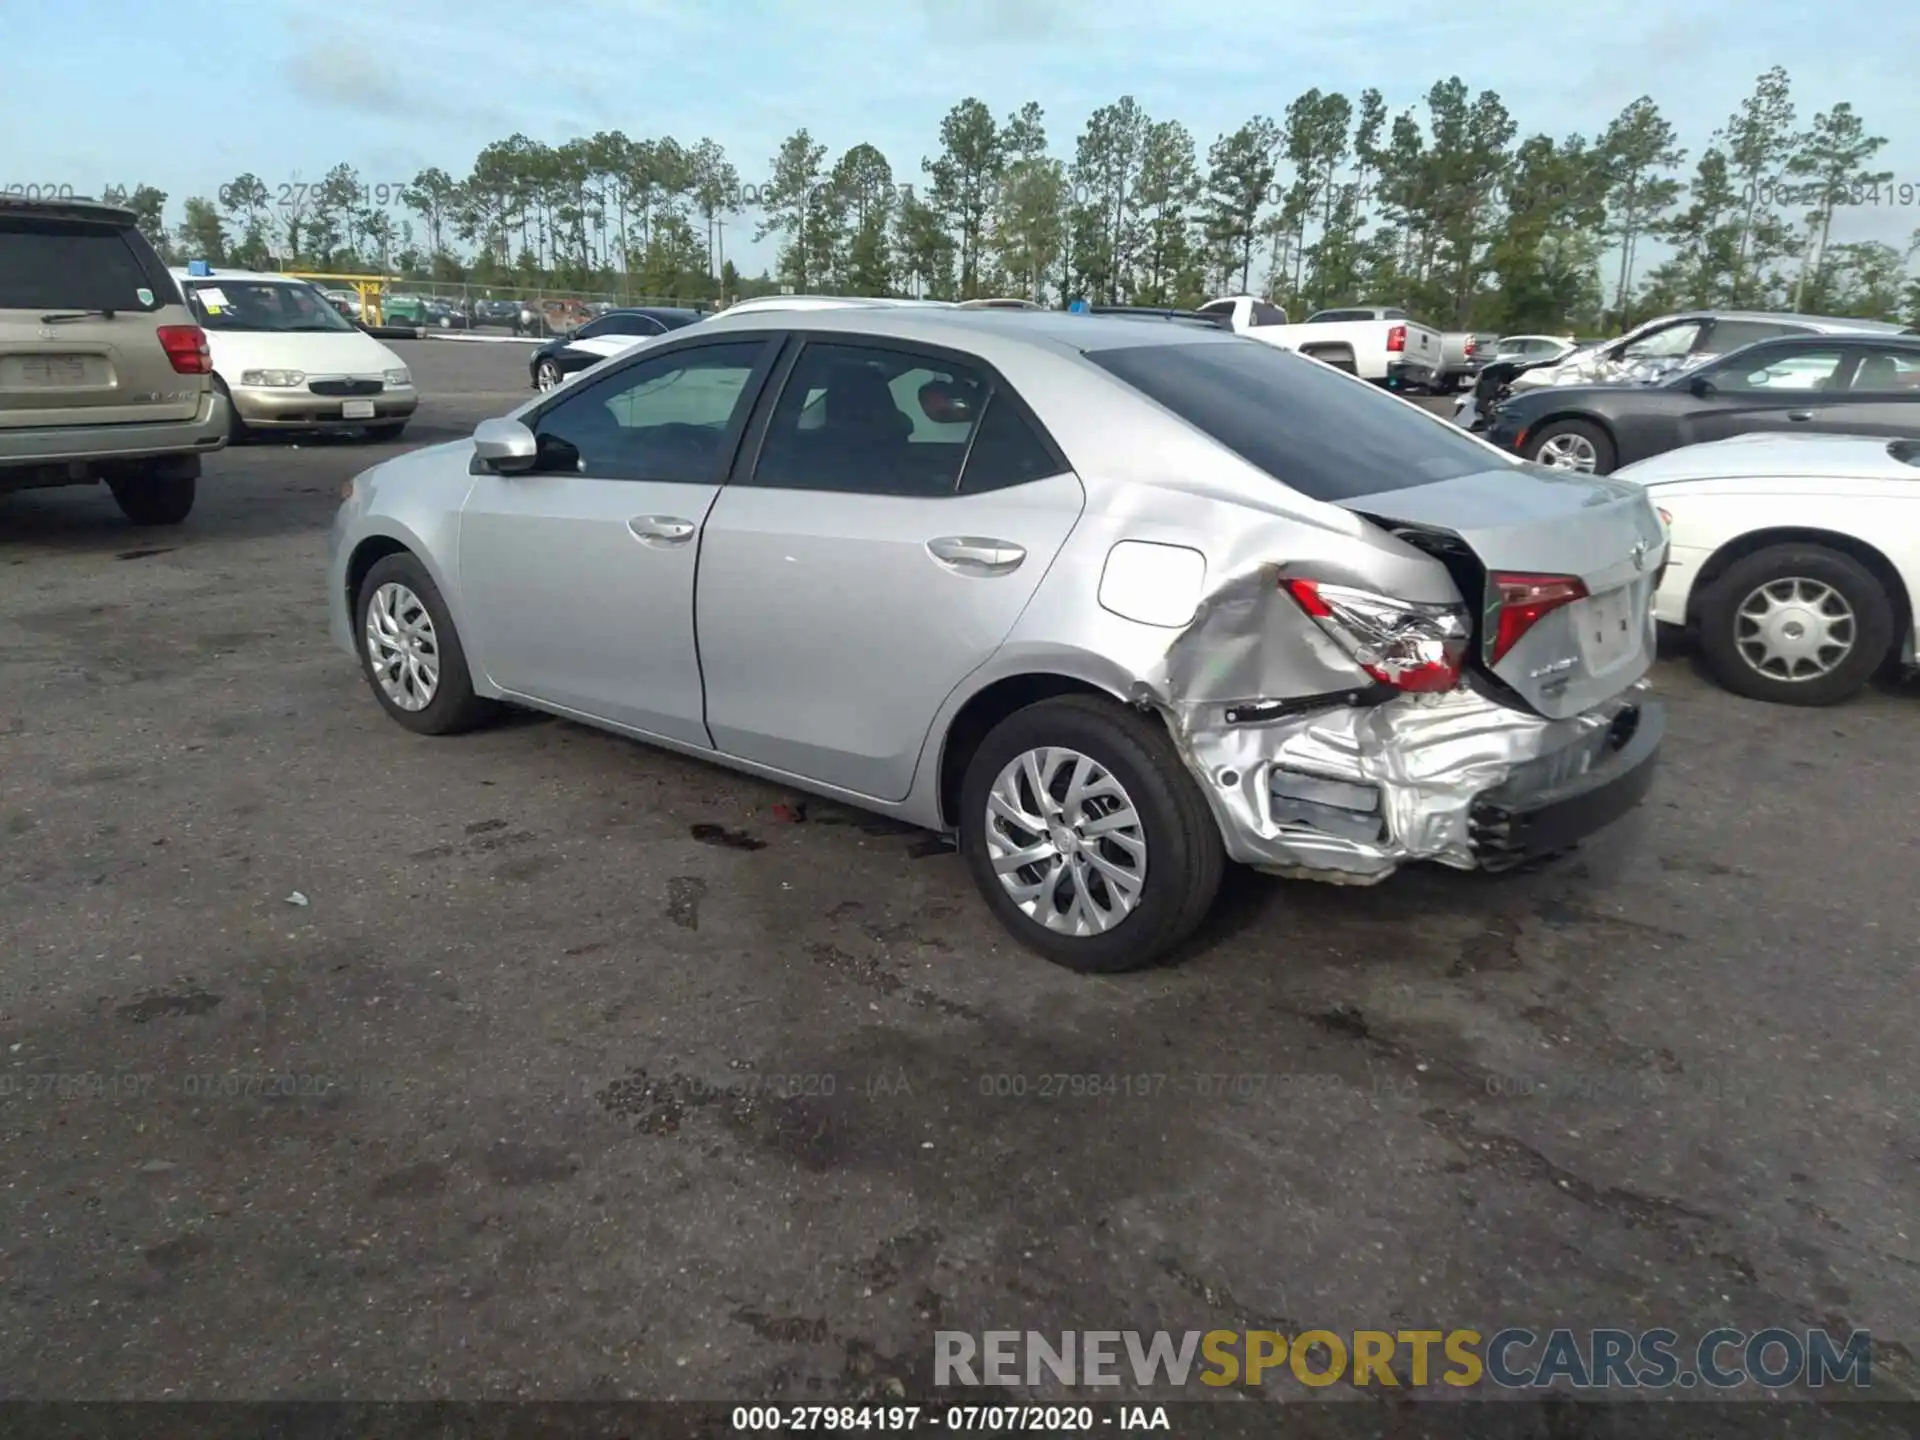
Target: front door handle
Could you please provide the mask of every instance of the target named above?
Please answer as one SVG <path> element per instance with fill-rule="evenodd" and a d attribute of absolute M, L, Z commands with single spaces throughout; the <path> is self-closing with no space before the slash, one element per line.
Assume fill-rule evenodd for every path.
<path fill-rule="evenodd" d="M 1796 410 L 1788 413 L 1786 418 L 1792 422 L 1810 422 L 1814 417 L 1814 412 L 1810 410 Z"/>
<path fill-rule="evenodd" d="M 1018 568 L 1026 556 L 1025 548 L 1008 541 L 964 536 L 949 536 L 928 541 L 926 547 L 931 556 L 944 566 L 956 572 L 983 576 L 1007 574 Z"/>
<path fill-rule="evenodd" d="M 693 521 L 669 516 L 642 516 L 631 519 L 628 523 L 629 531 L 642 542 L 654 545 L 680 545 L 691 539 L 697 528 Z"/>

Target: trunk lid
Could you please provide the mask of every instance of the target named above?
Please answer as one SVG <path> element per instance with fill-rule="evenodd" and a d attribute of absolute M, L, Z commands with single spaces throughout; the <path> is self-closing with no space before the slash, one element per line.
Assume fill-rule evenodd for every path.
<path fill-rule="evenodd" d="M 1483 472 L 1343 502 L 1346 507 L 1444 559 L 1475 618 L 1471 662 L 1545 717 L 1567 719 L 1616 697 L 1645 675 L 1655 655 L 1652 603 L 1656 573 L 1665 557 L 1663 528 L 1645 492 L 1629 482 L 1527 465 L 1496 466 Z M 1501 657 L 1492 656 L 1502 609 L 1493 574 L 1577 578 L 1587 594 L 1548 610 Z"/>

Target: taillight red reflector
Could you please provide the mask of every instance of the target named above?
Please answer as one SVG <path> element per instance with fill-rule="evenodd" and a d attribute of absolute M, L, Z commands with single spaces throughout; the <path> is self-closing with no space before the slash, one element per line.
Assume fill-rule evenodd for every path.
<path fill-rule="evenodd" d="M 1405 325 L 1395 325 L 1388 332 L 1386 347 L 1389 351 L 1404 351 L 1406 346 L 1407 332 Z"/>
<path fill-rule="evenodd" d="M 1486 663 L 1497 665 L 1544 616 L 1566 605 L 1589 596 L 1585 585 L 1578 577 L 1516 573 L 1494 573 L 1488 578 L 1497 608 L 1497 623 L 1492 637 Z"/>
<path fill-rule="evenodd" d="M 195 375 L 210 374 L 212 369 L 208 341 L 204 330 L 196 325 L 168 325 L 158 327 L 157 336 L 175 372 L 180 374 Z"/>

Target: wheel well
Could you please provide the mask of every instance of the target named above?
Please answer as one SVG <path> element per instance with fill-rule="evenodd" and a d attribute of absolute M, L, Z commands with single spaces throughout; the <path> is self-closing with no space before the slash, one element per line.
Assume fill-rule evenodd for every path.
<path fill-rule="evenodd" d="M 346 576 L 347 603 L 351 611 L 365 577 L 379 560 L 393 554 L 410 553 L 404 544 L 388 536 L 374 536 L 363 541 L 350 556 Z"/>
<path fill-rule="evenodd" d="M 939 799 L 942 822 L 951 826 L 959 809 L 959 792 L 972 757 L 991 730 L 1010 715 L 1026 706 L 1064 695 L 1087 694 L 1121 702 L 1108 691 L 1090 683 L 1054 674 L 1025 674 L 997 681 L 969 699 L 952 721 L 945 735 L 940 758 Z"/>
<path fill-rule="evenodd" d="M 1333 363 L 1343 360 L 1350 364 L 1356 363 L 1355 353 L 1350 344 L 1340 343 L 1338 344 L 1310 344 L 1300 346 L 1299 353 L 1303 356 L 1320 360 L 1324 363 Z"/>
<path fill-rule="evenodd" d="M 1895 609 L 1896 635 L 1904 634 L 1912 615 L 1912 601 L 1895 566 L 1875 547 L 1853 536 L 1809 527 L 1779 527 L 1746 533 L 1723 545 L 1701 567 L 1688 595 L 1687 616 L 1689 624 L 1696 624 L 1702 595 L 1733 564 L 1762 550 L 1781 544 L 1803 544 L 1820 546 L 1848 555 L 1869 570 L 1882 585 Z"/>

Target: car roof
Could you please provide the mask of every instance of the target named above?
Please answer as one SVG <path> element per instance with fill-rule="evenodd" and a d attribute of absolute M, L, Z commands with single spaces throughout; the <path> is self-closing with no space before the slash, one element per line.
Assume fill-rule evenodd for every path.
<path fill-rule="evenodd" d="M 846 334 L 965 349 L 992 361 L 995 352 L 1024 347 L 1061 352 L 1091 353 L 1144 346 L 1200 343 L 1225 344 L 1254 343 L 1215 326 L 1146 325 L 1135 319 L 1056 311 L 871 306 L 777 311 L 721 312 L 702 325 L 745 330 L 772 328 L 825 335 Z"/>
<path fill-rule="evenodd" d="M 42 198 L 0 194 L 0 214 L 32 216 L 38 218 L 79 220 L 128 226 L 137 225 L 137 216 L 123 206 L 112 205 L 85 197 L 71 196 L 56 198 Z"/>
<path fill-rule="evenodd" d="M 1644 322 L 1641 326 L 1678 320 L 1700 319 L 1794 325 L 1820 332 L 1848 332 L 1882 334 L 1910 334 L 1910 327 L 1893 322 L 1850 317 L 1825 316 L 1787 312 L 1770 312 L 1737 310 L 1695 309 L 1677 312 Z"/>
<path fill-rule="evenodd" d="M 169 267 L 169 273 L 179 280 L 209 281 L 228 280 L 242 280 L 258 282 L 305 284 L 315 283 L 302 278 L 279 272 L 258 272 L 235 267 L 212 267 L 206 275 L 193 274 L 188 267 L 182 266 Z"/>

